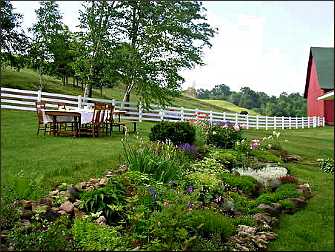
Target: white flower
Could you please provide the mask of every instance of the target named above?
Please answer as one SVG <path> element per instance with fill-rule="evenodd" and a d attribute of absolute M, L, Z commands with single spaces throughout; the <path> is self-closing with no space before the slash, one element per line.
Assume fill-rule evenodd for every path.
<path fill-rule="evenodd" d="M 215 135 L 216 135 L 216 131 L 213 131 L 212 134 Z"/>

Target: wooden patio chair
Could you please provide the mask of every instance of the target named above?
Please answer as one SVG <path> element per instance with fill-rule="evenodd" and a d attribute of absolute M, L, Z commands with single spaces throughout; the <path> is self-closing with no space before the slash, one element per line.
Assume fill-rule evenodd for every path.
<path fill-rule="evenodd" d="M 51 127 L 52 123 L 51 121 L 44 122 L 43 118 L 43 114 L 42 109 L 45 109 L 46 107 L 46 102 L 42 101 L 38 101 L 40 102 L 35 102 L 36 111 L 37 115 L 38 122 L 37 135 L 39 135 L 39 131 L 42 130 L 44 131 L 44 136 L 46 133 L 51 131 Z"/>
<path fill-rule="evenodd" d="M 65 131 L 67 131 L 68 127 L 68 125 L 71 130 L 72 133 L 74 129 L 74 122 L 73 120 L 69 121 L 67 118 L 67 120 L 63 119 L 65 120 L 60 119 L 60 120 L 57 124 L 57 130 L 62 131 L 62 127 L 64 130 Z M 57 103 L 58 109 L 59 110 L 66 110 L 66 104 L 64 103 Z"/>
<path fill-rule="evenodd" d="M 115 107 L 116 106 L 114 106 L 110 104 L 106 104 L 106 114 L 107 112 L 105 123 L 104 123 L 106 131 L 106 135 L 107 135 L 109 130 L 109 134 L 110 136 L 113 130 L 113 127 L 119 127 L 119 131 L 121 131 L 121 126 L 124 127 L 125 127 L 125 124 L 121 122 L 115 120 L 113 115 Z"/>
<path fill-rule="evenodd" d="M 94 110 L 91 122 L 87 124 L 80 128 L 80 133 L 83 133 L 88 134 L 94 136 L 92 137 L 99 136 L 100 131 L 103 127 L 105 117 L 106 105 L 101 103 L 96 103 L 94 107 Z"/>

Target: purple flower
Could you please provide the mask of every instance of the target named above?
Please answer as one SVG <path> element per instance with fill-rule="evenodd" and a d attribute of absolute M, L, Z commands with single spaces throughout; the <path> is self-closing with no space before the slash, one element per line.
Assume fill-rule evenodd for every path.
<path fill-rule="evenodd" d="M 219 203 L 224 199 L 220 196 L 216 196 L 214 200 L 214 202 Z"/>
<path fill-rule="evenodd" d="M 193 187 L 192 186 L 188 186 L 187 190 L 185 190 L 189 193 L 192 193 L 193 191 Z"/>
<path fill-rule="evenodd" d="M 179 149 L 184 151 L 193 155 L 196 155 L 198 150 L 197 151 L 197 147 L 195 145 L 187 143 L 185 143 L 178 145 L 178 147 Z"/>

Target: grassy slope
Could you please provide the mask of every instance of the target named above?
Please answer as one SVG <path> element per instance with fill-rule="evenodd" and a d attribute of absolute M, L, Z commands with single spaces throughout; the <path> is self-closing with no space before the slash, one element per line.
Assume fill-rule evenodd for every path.
<path fill-rule="evenodd" d="M 217 106 L 222 107 L 234 112 L 240 113 L 242 111 L 249 111 L 247 112 L 251 115 L 258 115 L 260 114 L 252 110 L 240 107 L 234 104 L 224 100 L 218 100 L 202 99 L 202 101 L 212 104 Z"/>
<path fill-rule="evenodd" d="M 291 130 L 282 131 L 282 138 L 288 140 L 284 147 L 291 153 L 299 154 L 304 158 L 302 162 L 298 164 L 290 164 L 289 168 L 292 174 L 304 180 L 310 184 L 314 193 L 314 197 L 310 199 L 306 208 L 297 212 L 293 215 L 282 215 L 280 225 L 276 231 L 279 234 L 278 239 L 271 243 L 270 250 L 293 251 L 334 251 L 334 176 L 320 172 L 316 159 L 320 158 L 333 157 L 334 145 L 334 132 L 332 126 L 327 128 Z M 251 130 L 246 133 L 250 137 L 259 137 L 264 135 L 264 131 Z"/>
<path fill-rule="evenodd" d="M 34 71 L 30 69 L 24 69 L 19 72 L 14 71 L 7 67 L 1 74 L 1 87 L 7 87 L 20 89 L 39 90 L 39 78 L 38 74 Z M 205 110 L 210 110 L 222 112 L 226 111 L 229 112 L 234 112 L 236 111 L 229 108 L 224 106 L 218 106 L 214 104 L 208 103 L 202 100 L 182 95 L 182 96 L 174 98 L 172 106 L 182 106 L 186 108 L 200 109 Z M 83 93 L 80 87 L 74 87 L 70 84 L 66 86 L 62 86 L 61 81 L 49 76 L 44 76 L 43 79 L 44 86 L 43 90 L 48 92 L 52 92 L 65 94 L 76 95 L 82 95 Z M 118 86 L 111 88 L 103 88 L 103 92 L 101 97 L 100 90 L 94 90 L 93 97 L 99 97 L 122 100 L 123 96 L 123 88 Z M 136 94 L 131 96 L 131 101 L 136 102 L 137 100 Z M 71 84 L 72 80 L 69 81 Z"/>

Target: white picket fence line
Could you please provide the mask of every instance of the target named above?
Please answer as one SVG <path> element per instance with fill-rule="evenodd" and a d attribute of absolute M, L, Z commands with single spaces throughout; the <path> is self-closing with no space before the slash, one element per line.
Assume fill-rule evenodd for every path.
<path fill-rule="evenodd" d="M 243 115 L 236 113 L 209 111 L 204 110 L 179 107 L 168 107 L 164 109 L 157 105 L 152 105 L 150 110 L 144 110 L 141 104 L 129 103 L 112 99 L 85 98 L 81 96 L 76 96 L 38 91 L 24 90 L 9 88 L 1 88 L 1 109 L 11 109 L 18 110 L 35 111 L 35 101 L 47 101 L 46 108 L 57 108 L 57 103 L 65 103 L 67 107 L 77 108 L 81 108 L 86 104 L 91 104 L 95 102 L 109 103 L 114 105 L 118 109 L 127 109 L 126 119 L 140 121 L 163 121 L 161 120 L 176 121 L 201 120 L 203 118 L 208 119 L 210 123 L 227 122 L 242 125 L 246 128 L 266 129 L 290 129 L 324 127 L 325 123 L 324 117 L 279 117 Z"/>

